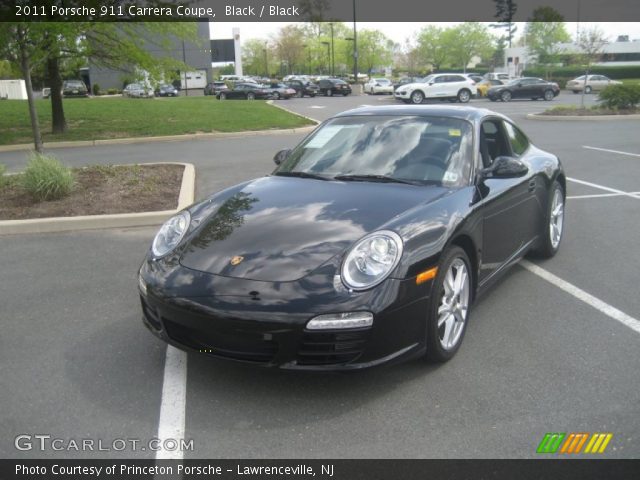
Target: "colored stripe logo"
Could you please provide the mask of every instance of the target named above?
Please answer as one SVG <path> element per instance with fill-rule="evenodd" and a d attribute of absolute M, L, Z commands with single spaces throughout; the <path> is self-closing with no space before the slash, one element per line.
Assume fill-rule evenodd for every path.
<path fill-rule="evenodd" d="M 559 453 L 564 454 L 577 454 L 581 453 L 590 454 L 600 454 L 604 453 L 613 436 L 613 433 L 596 433 L 592 434 L 584 432 L 577 433 L 546 433 L 539 445 L 536 453 L 549 454 Z"/>

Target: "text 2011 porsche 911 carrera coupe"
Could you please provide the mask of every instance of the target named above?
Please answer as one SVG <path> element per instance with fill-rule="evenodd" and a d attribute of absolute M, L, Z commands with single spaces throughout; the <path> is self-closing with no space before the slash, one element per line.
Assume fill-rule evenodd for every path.
<path fill-rule="evenodd" d="M 228 188 L 180 212 L 161 227 L 138 273 L 144 323 L 154 334 L 176 347 L 222 358 L 284 368 L 318 370 L 358 369 L 421 355 L 440 362 L 450 359 L 461 346 L 473 302 L 501 274 L 530 251 L 547 258 L 556 254 L 562 239 L 566 185 L 564 172 L 558 157 L 536 148 L 510 119 L 487 110 L 467 107 L 403 106 L 362 108 L 345 112 L 324 122 L 294 149 L 280 151 L 274 159 L 278 166 L 271 175 Z"/>

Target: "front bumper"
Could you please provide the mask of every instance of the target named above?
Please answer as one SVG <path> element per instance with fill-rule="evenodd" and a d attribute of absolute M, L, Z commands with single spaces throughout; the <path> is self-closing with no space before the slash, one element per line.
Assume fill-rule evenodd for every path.
<path fill-rule="evenodd" d="M 322 275 L 309 275 L 316 278 L 278 284 L 210 275 L 180 266 L 172 270 L 170 277 L 178 278 L 192 277 L 195 283 L 212 287 L 220 295 L 192 296 L 194 284 L 180 292 L 172 287 L 167 289 L 155 283 L 158 277 L 150 262 L 144 262 L 140 274 L 145 286 L 140 292 L 144 323 L 152 333 L 168 343 L 182 349 L 220 358 L 285 369 L 324 370 L 340 370 L 359 369 L 410 358 L 425 352 L 426 315 L 430 285 L 426 284 L 416 287 L 414 279 L 404 281 L 389 279 L 371 291 L 356 293 L 333 285 L 335 278 L 326 278 L 333 283 L 326 288 L 310 288 Z M 374 314 L 373 326 L 365 328 L 324 330 L 309 330 L 304 327 L 317 314 L 368 310 Z"/>

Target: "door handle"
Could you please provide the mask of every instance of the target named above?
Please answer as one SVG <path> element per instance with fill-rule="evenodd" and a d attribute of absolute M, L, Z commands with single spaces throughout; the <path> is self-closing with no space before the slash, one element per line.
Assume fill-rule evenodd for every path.
<path fill-rule="evenodd" d="M 529 181 L 528 188 L 529 192 L 533 192 L 536 188 L 537 184 L 536 179 L 533 179 Z"/>

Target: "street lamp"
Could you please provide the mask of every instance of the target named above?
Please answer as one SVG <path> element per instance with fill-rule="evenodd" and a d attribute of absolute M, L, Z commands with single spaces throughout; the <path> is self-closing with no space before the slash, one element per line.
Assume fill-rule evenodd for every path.
<path fill-rule="evenodd" d="M 329 22 L 331 34 L 331 76 L 335 77 L 335 61 L 334 40 L 334 24 Z"/>
<path fill-rule="evenodd" d="M 358 56 L 357 39 L 356 16 L 356 0 L 353 0 L 353 31 L 354 53 L 354 81 L 357 85 L 358 77 Z"/>
<path fill-rule="evenodd" d="M 328 61 L 327 70 L 329 71 L 330 69 L 330 65 L 329 65 L 331 60 L 330 49 L 330 42 L 326 41 L 322 41 L 321 43 L 327 47 L 327 57 Z M 331 72 L 327 72 L 329 73 Z"/>

